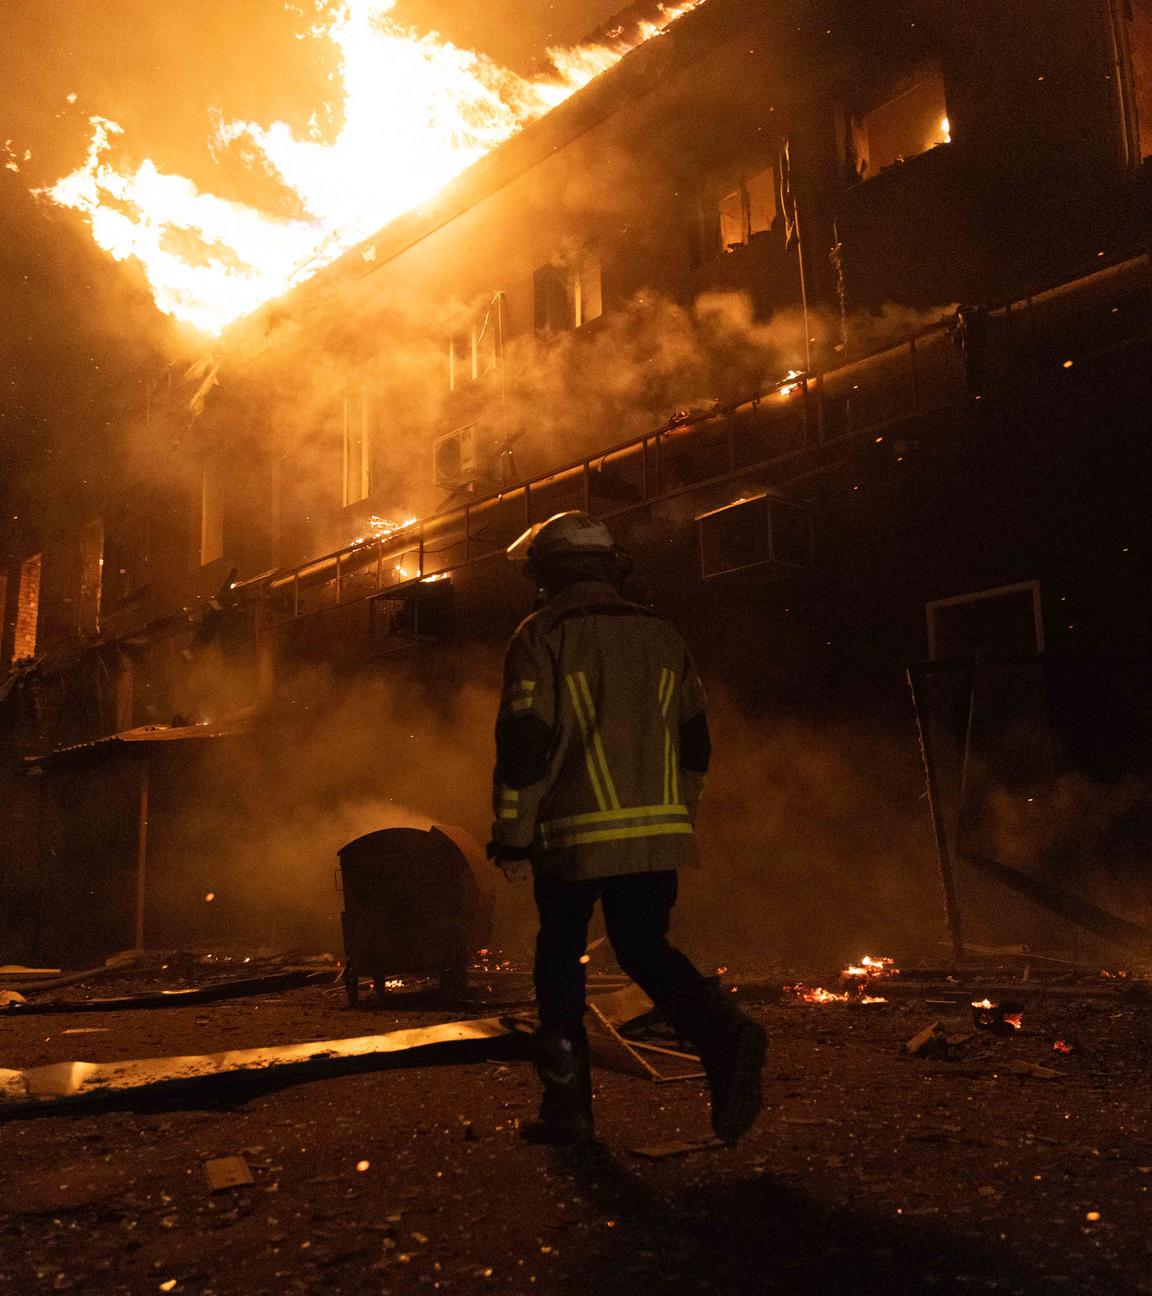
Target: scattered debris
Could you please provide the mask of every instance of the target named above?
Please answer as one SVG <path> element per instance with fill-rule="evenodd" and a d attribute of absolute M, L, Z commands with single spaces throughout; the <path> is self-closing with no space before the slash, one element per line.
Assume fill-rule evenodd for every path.
<path fill-rule="evenodd" d="M 102 1033 L 110 1033 L 111 1028 L 105 1027 L 80 1027 L 65 1029 L 59 1033 L 63 1036 Z"/>
<path fill-rule="evenodd" d="M 493 1040 L 509 1036 L 512 1031 L 499 1017 L 461 1021 L 368 1036 L 230 1051 L 208 1055 L 155 1058 L 104 1063 L 73 1061 L 50 1064 L 23 1071 L 0 1069 L 0 1112 L 79 1099 L 90 1101 L 182 1085 L 210 1083 L 217 1077 L 274 1072 L 308 1078 L 345 1072 L 353 1066 L 371 1065 L 373 1059 L 438 1045 L 490 1045 Z"/>
<path fill-rule="evenodd" d="M 0 990 L 0 1008 L 11 1009 L 27 1004 L 27 1000 L 21 993 L 10 990 Z"/>
<path fill-rule="evenodd" d="M 907 1041 L 904 1046 L 904 1051 L 908 1056 L 944 1060 L 949 1056 L 949 1046 L 942 1025 L 939 1021 L 932 1021 Z"/>
<path fill-rule="evenodd" d="M 140 1010 L 210 1003 L 318 984 L 329 984 L 332 980 L 332 971 L 294 970 L 261 977 L 236 979 L 188 989 L 166 990 L 140 995 L 115 998 L 60 1002 L 35 1002 L 19 1009 L 21 1015 L 59 1014 L 88 1012 Z"/>
<path fill-rule="evenodd" d="M 60 976 L 46 977 L 41 974 L 41 970 L 30 970 L 35 979 L 10 985 L 7 989 L 25 992 L 35 992 L 65 987 L 120 974 L 135 968 L 144 960 L 144 952 L 140 950 L 127 950 L 112 956 L 102 966 Z"/>
<path fill-rule="evenodd" d="M 724 1146 L 720 1140 L 713 1138 L 697 1141 L 681 1141 L 677 1140 L 630 1148 L 629 1152 L 633 1155 L 650 1160 L 661 1160 L 676 1157 L 697 1151 L 710 1149 Z"/>
<path fill-rule="evenodd" d="M 214 1193 L 237 1187 L 250 1186 L 255 1182 L 248 1162 L 241 1156 L 229 1156 L 207 1160 L 203 1164 L 203 1168 L 210 1192 Z"/>
<path fill-rule="evenodd" d="M 1054 1079 L 1063 1078 L 1063 1073 L 1050 1068 L 1022 1060 L 1014 1060 L 996 1069 L 1004 1073 L 1040 1079 Z"/>

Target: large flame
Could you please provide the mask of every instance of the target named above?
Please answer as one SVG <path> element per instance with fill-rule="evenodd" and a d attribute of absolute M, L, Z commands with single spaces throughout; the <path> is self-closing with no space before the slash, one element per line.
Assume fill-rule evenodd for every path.
<path fill-rule="evenodd" d="M 199 190 L 189 179 L 164 173 L 150 160 L 122 170 L 113 159 L 121 127 L 107 118 L 92 117 L 93 134 L 85 164 L 46 190 L 52 200 L 83 213 L 96 242 L 118 260 L 136 257 L 143 266 L 159 309 L 212 335 L 277 296 L 396 217 L 418 206 L 494 147 L 555 106 L 700 2 L 661 6 L 659 19 L 619 29 L 604 43 L 548 52 L 553 74 L 528 79 L 433 35 L 420 35 L 389 18 L 396 0 L 331 0 L 314 35 L 328 37 L 337 47 L 343 96 L 342 124 L 335 138 L 299 137 L 286 123 L 220 122 L 213 143 L 219 149 L 239 142 L 261 167 L 271 170 L 298 202 L 298 215 L 288 219 Z"/>

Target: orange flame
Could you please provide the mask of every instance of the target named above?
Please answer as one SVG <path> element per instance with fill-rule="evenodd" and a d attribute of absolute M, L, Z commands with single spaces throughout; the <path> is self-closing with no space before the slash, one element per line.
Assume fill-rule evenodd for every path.
<path fill-rule="evenodd" d="M 659 19 L 622 29 L 605 44 L 548 50 L 553 75 L 528 79 L 430 33 L 422 35 L 388 17 L 397 0 L 329 0 L 312 35 L 332 41 L 337 48 L 343 92 L 342 126 L 331 141 L 315 132 L 301 138 L 285 123 L 221 122 L 215 130 L 217 148 L 239 142 L 296 197 L 297 213 L 291 220 L 200 190 L 187 178 L 164 173 L 149 159 L 131 168 L 115 159 L 121 126 L 105 117 L 91 117 L 93 132 L 85 164 L 44 191 L 56 202 L 82 213 L 97 244 L 118 260 L 136 257 L 144 268 L 159 309 L 211 335 L 283 293 L 398 216 L 418 206 L 521 127 L 546 113 L 701 1 L 662 6 Z"/>

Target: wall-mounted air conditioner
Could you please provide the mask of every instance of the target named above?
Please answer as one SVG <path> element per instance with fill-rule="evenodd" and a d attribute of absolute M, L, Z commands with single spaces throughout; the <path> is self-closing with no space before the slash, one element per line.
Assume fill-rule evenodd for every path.
<path fill-rule="evenodd" d="M 804 568 L 812 565 L 811 527 L 806 510 L 801 505 L 763 491 L 697 516 L 702 576 L 708 578 L 760 566 Z"/>
<path fill-rule="evenodd" d="M 474 479 L 478 470 L 477 442 L 475 425 L 468 425 L 436 439 L 433 443 L 433 476 L 436 486 L 451 488 L 462 485 Z"/>

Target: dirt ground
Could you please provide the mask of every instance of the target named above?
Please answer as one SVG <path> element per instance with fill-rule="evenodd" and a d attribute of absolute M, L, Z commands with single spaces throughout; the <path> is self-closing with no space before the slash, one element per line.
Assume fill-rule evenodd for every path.
<path fill-rule="evenodd" d="M 1152 1105 L 1149 1100 L 1152 1000 L 1130 987 L 1092 999 L 1069 990 L 1026 999 L 1022 1031 L 1008 1038 L 979 1032 L 948 1061 L 907 1057 L 903 1042 L 933 1019 L 955 1034 L 973 1029 L 970 1009 L 943 1005 L 905 987 L 887 1006 L 807 1005 L 749 989 L 748 1004 L 771 1034 L 764 1117 L 744 1142 L 657 1160 L 636 1156 L 635 1147 L 708 1137 L 707 1101 L 698 1081 L 660 1085 L 602 1069 L 595 1074 L 600 1145 L 577 1152 L 524 1145 L 515 1128 L 535 1110 L 535 1083 L 527 1062 L 500 1058 L 379 1070 L 286 1084 L 233 1084 L 115 1109 L 8 1115 L 0 1124 L 0 1291 L 278 1296 L 282 1294 L 535 1293 L 670 1296 L 674 1293 L 889 1296 L 899 1293 L 1152 1293 Z M 0 1018 L 0 1067 L 22 1068 L 69 1059 L 104 1061 L 363 1035 L 452 1018 L 411 1004 L 349 1010 L 341 992 L 311 987 L 211 1006 Z M 203 1173 L 205 1159 L 236 1155 L 246 1158 L 256 1183 L 212 1193 Z M 1046 1078 L 1011 1073 L 1011 1062 L 1035 1063 L 1060 1073 Z M 1058 1037 L 1078 1046 L 1070 1056 L 1051 1051 Z"/>

